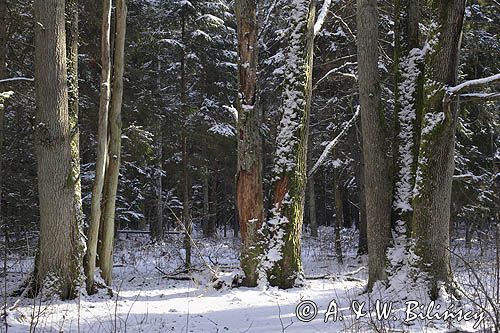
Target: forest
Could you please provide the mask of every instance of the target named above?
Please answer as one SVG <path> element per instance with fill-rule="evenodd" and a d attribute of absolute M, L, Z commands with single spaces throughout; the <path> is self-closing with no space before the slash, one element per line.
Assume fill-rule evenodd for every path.
<path fill-rule="evenodd" d="M 494 0 L 12 0 L 0 0 L 0 332 L 287 332 L 500 332 L 500 1 Z"/>

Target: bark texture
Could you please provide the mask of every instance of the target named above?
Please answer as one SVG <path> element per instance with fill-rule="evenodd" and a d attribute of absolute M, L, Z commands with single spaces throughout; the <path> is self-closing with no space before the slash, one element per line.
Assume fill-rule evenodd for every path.
<path fill-rule="evenodd" d="M 290 15 L 291 19 L 288 46 L 286 52 L 287 62 L 285 70 L 284 93 L 281 110 L 282 114 L 276 142 L 276 159 L 273 171 L 274 190 L 272 216 L 267 222 L 270 239 L 266 255 L 263 260 L 263 266 L 267 271 L 267 277 L 270 285 L 287 288 L 302 284 L 303 278 L 303 272 L 301 256 L 301 238 L 304 208 L 305 190 L 307 179 L 307 154 L 312 86 L 313 45 L 314 41 L 313 30 L 315 14 L 315 1 L 309 0 L 294 1 L 290 5 Z"/>
<path fill-rule="evenodd" d="M 121 156 L 121 144 L 122 122 L 121 117 L 123 93 L 124 56 L 125 42 L 127 9 L 125 0 L 117 0 L 116 5 L 116 31 L 114 55 L 113 87 L 111 105 L 109 112 L 109 136 L 108 165 L 106 170 L 105 195 L 104 207 L 102 221 L 103 225 L 102 232 L 102 242 L 99 254 L 99 263 L 104 281 L 110 287 L 112 280 L 113 252 L 115 225 L 115 213 L 116 199 L 118 187 Z"/>
<path fill-rule="evenodd" d="M 258 277 L 257 268 L 262 247 L 257 244 L 260 238 L 259 233 L 264 217 L 262 177 L 262 141 L 260 133 L 260 128 L 262 120 L 262 115 L 259 103 L 257 83 L 258 48 L 257 5 L 257 0 L 238 0 L 234 2 L 237 22 L 238 38 L 238 80 L 239 84 L 237 105 L 238 113 L 238 161 L 236 177 L 236 197 L 241 236 L 241 267 L 244 273 L 243 284 L 247 286 L 256 286 Z"/>
<path fill-rule="evenodd" d="M 72 164 L 70 123 L 68 108 L 67 68 L 66 59 L 65 6 L 64 0 L 51 0 L 47 1 L 37 0 L 34 4 L 35 21 L 39 24 L 35 24 L 35 53 L 36 125 L 36 145 L 39 199 L 40 203 L 40 238 L 33 279 L 32 291 L 36 294 L 42 288 L 55 292 L 63 299 L 73 298 L 77 295 L 81 274 L 80 247 L 80 235 L 76 232 L 77 214 L 74 200 L 75 196 L 75 183 Z"/>
<path fill-rule="evenodd" d="M 445 99 L 446 86 L 456 86 L 460 44 L 465 8 L 465 0 L 452 0 L 450 1 L 433 1 L 429 9 L 435 21 L 435 27 L 428 38 L 430 47 L 426 59 L 426 79 L 424 109 L 424 117 L 422 127 L 417 174 L 416 193 L 413 200 L 414 210 L 413 216 L 414 236 L 416 240 L 416 253 L 420 258 L 420 269 L 428 273 L 430 294 L 433 299 L 438 297 L 441 282 L 449 287 L 452 280 L 449 247 L 449 230 L 451 199 L 452 179 L 455 166 L 454 161 L 455 132 L 458 116 L 458 101 Z"/>
<path fill-rule="evenodd" d="M 101 205 L 108 151 L 108 147 L 107 143 L 108 137 L 108 116 L 111 93 L 111 57 L 110 38 L 111 16 L 111 0 L 103 0 L 103 11 L 101 33 L 101 91 L 98 115 L 98 134 L 96 168 L 95 177 L 92 191 L 90 223 L 88 232 L 87 251 L 85 261 L 85 272 L 87 283 L 87 291 L 91 293 L 95 292 L 94 279 L 94 273 L 96 265 L 97 251 L 101 217 Z"/>
<path fill-rule="evenodd" d="M 367 228 L 369 261 L 368 259 L 369 270 L 368 291 L 372 288 L 375 282 L 386 278 L 386 251 L 390 238 L 391 190 L 391 179 L 389 174 L 388 155 L 386 150 L 387 142 L 387 129 L 380 97 L 381 91 L 378 70 L 378 12 L 376 0 L 357 0 L 357 16 L 358 34 L 357 38 L 358 58 L 360 107 L 362 128 L 364 167 L 365 196 L 366 200 Z"/>
<path fill-rule="evenodd" d="M 395 126 L 393 146 L 394 166 L 394 196 L 392 218 L 398 232 L 408 232 L 411 228 L 412 210 L 411 201 L 412 193 L 415 183 L 420 135 L 420 125 L 422 120 L 423 90 L 424 51 L 419 49 L 419 0 L 412 1 L 408 0 L 395 0 L 395 36 L 394 59 L 395 86 L 394 91 L 395 96 L 394 121 Z"/>

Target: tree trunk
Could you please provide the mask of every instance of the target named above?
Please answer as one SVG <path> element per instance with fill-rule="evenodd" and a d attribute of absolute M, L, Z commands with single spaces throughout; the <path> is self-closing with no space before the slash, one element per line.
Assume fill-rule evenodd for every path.
<path fill-rule="evenodd" d="M 79 15 L 78 0 L 66 0 L 66 15 L 67 57 L 68 89 L 68 106 L 71 142 L 72 174 L 74 185 L 74 204 L 76 215 L 76 222 L 73 226 L 73 233 L 79 237 L 78 247 L 75 251 L 76 260 L 82 264 L 86 248 L 85 239 L 83 230 L 85 221 L 83 211 L 81 187 L 80 166 L 80 148 L 79 141 L 80 137 L 79 128 L 79 104 L 78 81 L 78 65 L 79 21 Z M 80 284 L 84 283 L 83 279 Z"/>
<path fill-rule="evenodd" d="M 303 272 L 301 257 L 301 235 L 304 209 L 305 189 L 307 178 L 307 153 L 312 84 L 313 46 L 314 41 L 313 30 L 315 11 L 315 1 L 309 0 L 293 2 L 290 6 L 290 30 L 286 57 L 288 60 L 285 66 L 284 96 L 281 108 L 282 116 L 276 141 L 276 159 L 273 171 L 274 192 L 272 216 L 268 222 L 268 230 L 271 237 L 263 265 L 267 272 L 268 280 L 272 286 L 287 288 L 302 284 Z"/>
<path fill-rule="evenodd" d="M 371 290 L 375 282 L 386 278 L 385 270 L 386 256 L 386 251 L 390 238 L 391 190 L 391 180 L 389 175 L 386 134 L 386 127 L 384 113 L 380 98 L 381 92 L 378 71 L 378 13 L 376 0 L 357 0 L 357 15 L 358 35 L 357 39 L 358 55 L 360 107 L 363 138 L 364 172 L 367 219 L 368 250 L 369 256 L 369 271 L 368 290 Z"/>
<path fill-rule="evenodd" d="M 116 199 L 119 179 L 119 173 L 121 157 L 121 143 L 122 123 L 121 116 L 123 92 L 124 55 L 126 27 L 127 8 L 125 0 L 117 0 L 116 5 L 116 33 L 114 57 L 113 87 L 111 105 L 109 113 L 109 135 L 108 166 L 106 172 L 105 193 L 106 195 L 104 203 L 103 214 L 102 242 L 99 254 L 100 259 L 99 262 L 103 278 L 107 285 L 111 286 L 112 279 L 113 253 L 115 226 Z"/>
<path fill-rule="evenodd" d="M 61 0 L 37 0 L 34 4 L 35 21 L 39 23 L 35 28 L 35 81 L 37 111 L 36 116 L 36 143 L 40 213 L 40 234 L 39 247 L 35 264 L 32 289 L 34 295 L 43 287 L 58 294 L 63 299 L 76 297 L 81 282 L 80 235 L 77 231 L 77 207 L 75 207 L 75 185 L 76 181 L 72 164 L 72 158 L 67 79 L 65 17 L 65 2 Z"/>
<path fill-rule="evenodd" d="M 97 245 L 99 237 L 101 214 L 101 205 L 108 151 L 108 113 L 111 94 L 111 60 L 110 37 L 111 15 L 111 0 L 103 0 L 103 9 L 101 39 L 101 64 L 102 68 L 101 75 L 101 91 L 98 116 L 97 151 L 95 177 L 92 190 L 90 222 L 88 233 L 87 250 L 85 261 L 85 272 L 87 283 L 87 290 L 90 294 L 95 292 L 94 279 L 94 273 L 96 265 L 97 251 Z"/>
<path fill-rule="evenodd" d="M 243 285 L 250 286 L 257 286 L 257 266 L 263 249 L 259 244 L 259 231 L 264 219 L 262 165 L 262 140 L 260 134 L 260 130 L 262 119 L 262 113 L 259 103 L 257 83 L 258 49 L 257 0 L 235 0 L 235 7 L 238 35 L 238 77 L 239 83 L 237 107 L 238 111 L 238 161 L 236 177 L 236 197 L 241 236 L 241 267 L 244 273 Z"/>
<path fill-rule="evenodd" d="M 0 0 L 0 80 L 7 78 L 8 73 L 7 70 L 6 60 L 8 38 L 7 31 L 7 0 Z M 7 223 L 3 216 L 2 211 L 3 185 L 3 153 L 4 131 L 4 119 L 5 115 L 4 96 L 1 96 L 4 90 L 0 90 L 0 227 L 4 229 L 4 234 L 7 235 Z M 7 237 L 4 244 L 7 248 Z M 5 255 L 7 252 L 5 249 Z"/>
<path fill-rule="evenodd" d="M 161 116 L 158 120 L 158 139 L 157 146 L 158 144 L 157 178 L 156 190 L 157 194 L 157 216 L 156 220 L 153 220 L 150 231 L 152 241 L 161 241 L 163 238 L 163 186 L 162 182 L 163 174 L 163 165 L 162 161 L 163 155 L 163 138 Z"/>
<path fill-rule="evenodd" d="M 399 234 L 406 234 L 411 228 L 412 208 L 411 204 L 412 194 L 415 182 L 420 134 L 420 126 L 422 118 L 423 96 L 423 66 L 424 58 L 423 51 L 419 49 L 419 1 L 401 0 L 395 0 L 395 36 L 394 59 L 395 82 L 394 86 L 395 102 L 394 114 L 395 124 L 393 152 L 394 160 L 394 195 L 392 219 Z"/>
<path fill-rule="evenodd" d="M 420 269 L 428 273 L 431 298 L 436 299 L 439 295 L 439 282 L 443 282 L 449 288 L 452 279 L 450 263 L 449 246 L 449 227 L 451 200 L 452 178 L 454 171 L 454 156 L 455 132 L 458 116 L 458 101 L 448 100 L 445 95 L 446 86 L 456 85 L 459 53 L 465 8 L 465 0 L 454 0 L 450 1 L 434 1 L 429 10 L 436 26 L 428 36 L 430 48 L 426 58 L 426 79 L 424 109 L 417 173 L 416 192 L 413 200 L 414 208 L 413 218 L 414 234 L 416 241 L 416 254 L 421 258 Z"/>
<path fill-rule="evenodd" d="M 181 39 L 184 46 L 181 51 L 180 72 L 180 78 L 181 76 L 180 85 L 181 113 L 184 118 L 184 125 L 182 131 L 182 179 L 183 207 L 182 220 L 184 227 L 185 234 L 184 241 L 184 245 L 186 254 L 185 261 L 185 266 L 188 271 L 191 267 L 191 238 L 192 226 L 189 206 L 191 185 L 190 183 L 189 166 L 189 160 L 187 124 L 188 120 L 187 95 L 186 58 L 187 50 L 185 49 L 186 27 L 186 21 L 183 13 L 181 19 Z"/>
<path fill-rule="evenodd" d="M 361 151 L 360 161 L 359 180 L 359 230 L 358 249 L 357 253 L 360 255 L 368 254 L 368 245 L 367 228 L 367 224 L 365 188 L 365 183 L 364 170 L 365 166 L 364 163 L 363 152 Z"/>
<path fill-rule="evenodd" d="M 308 178 L 309 191 L 309 215 L 311 232 L 311 236 L 315 238 L 319 237 L 318 236 L 318 228 L 316 214 L 316 205 L 315 188 L 315 184 L 314 175 L 313 175 Z"/>
<path fill-rule="evenodd" d="M 335 225 L 335 251 L 338 262 L 341 264 L 343 263 L 342 252 L 341 236 L 340 232 L 342 227 L 344 223 L 343 198 L 343 187 L 341 183 L 340 174 L 339 170 L 335 169 L 334 172 L 334 190 L 335 210 L 336 214 Z"/>
<path fill-rule="evenodd" d="M 204 237 L 208 237 L 208 229 L 210 222 L 210 211 L 209 190 L 209 172 L 208 168 L 209 167 L 205 168 L 205 172 L 203 180 L 203 233 Z"/>

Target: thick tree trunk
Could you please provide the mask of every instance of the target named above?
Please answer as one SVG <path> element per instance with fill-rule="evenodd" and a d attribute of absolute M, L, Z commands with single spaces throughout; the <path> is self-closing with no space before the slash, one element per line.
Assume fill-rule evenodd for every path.
<path fill-rule="evenodd" d="M 420 135 L 420 126 L 422 118 L 423 94 L 423 71 L 424 53 L 419 48 L 419 0 L 412 1 L 408 0 L 395 0 L 395 36 L 394 59 L 395 84 L 394 91 L 395 95 L 394 122 L 395 126 L 393 151 L 394 161 L 394 195 L 392 219 L 398 233 L 405 233 L 411 230 L 412 209 L 411 202 L 416 173 Z"/>
<path fill-rule="evenodd" d="M 441 281 L 449 288 L 452 279 L 449 249 L 449 227 L 451 200 L 452 178 L 454 171 L 454 156 L 455 134 L 458 116 L 458 101 L 448 100 L 445 96 L 446 86 L 455 86 L 457 79 L 457 71 L 462 28 L 463 24 L 465 8 L 465 0 L 454 0 L 450 1 L 434 1 L 429 11 L 435 27 L 428 36 L 430 48 L 426 58 L 426 78 L 424 110 L 417 174 L 416 191 L 413 201 L 414 209 L 413 218 L 414 236 L 416 240 L 416 254 L 421 258 L 420 269 L 428 273 L 430 294 L 433 299 L 439 297 L 439 285 Z"/>
<path fill-rule="evenodd" d="M 38 292 L 42 287 L 59 294 L 62 299 L 76 297 L 81 280 L 80 235 L 77 231 L 77 207 L 75 207 L 75 182 L 72 164 L 70 122 L 68 108 L 65 19 L 65 2 L 61 0 L 37 0 L 34 4 L 35 21 L 40 23 L 35 26 L 35 81 L 37 110 L 36 115 L 36 143 L 38 174 L 38 186 L 40 206 L 40 238 L 33 279 L 33 293 Z"/>
<path fill-rule="evenodd" d="M 302 284 L 303 272 L 301 257 L 301 237 L 304 208 L 305 190 L 307 179 L 307 153 L 312 84 L 313 46 L 314 41 L 313 30 L 315 11 L 315 1 L 309 0 L 295 1 L 290 5 L 290 30 L 287 51 L 286 77 L 284 83 L 284 96 L 281 108 L 282 116 L 278 131 L 276 146 L 276 159 L 273 171 L 274 192 L 272 216 L 267 223 L 270 236 L 269 246 L 263 261 L 263 266 L 267 271 L 268 282 L 272 285 L 287 288 Z"/>
<path fill-rule="evenodd" d="M 385 279 L 386 251 L 390 238 L 391 188 L 391 181 L 389 173 L 386 134 L 386 127 L 383 108 L 380 99 L 381 91 L 378 72 L 378 13 L 376 0 L 357 0 L 357 15 L 358 35 L 357 39 L 358 55 L 360 107 L 363 138 L 364 172 L 365 190 L 367 217 L 367 227 L 369 262 L 369 271 L 368 290 L 371 290 L 375 282 Z"/>
<path fill-rule="evenodd" d="M 97 135 L 98 139 L 95 177 L 92 192 L 90 221 L 88 233 L 87 247 L 87 251 L 85 259 L 85 272 L 87 283 L 87 290 L 90 294 L 95 292 L 94 279 L 94 273 L 96 265 L 97 251 L 101 217 L 101 205 L 108 151 L 108 114 L 111 95 L 111 60 L 110 37 L 111 15 L 111 0 L 103 0 L 103 9 L 101 39 L 101 64 L 102 68 L 101 75 L 101 91 L 98 118 L 98 131 Z"/>
<path fill-rule="evenodd" d="M 241 236 L 241 267 L 244 273 L 243 285 L 254 287 L 257 283 L 257 266 L 263 249 L 259 244 L 259 231 L 264 219 L 262 165 L 262 140 L 260 134 L 260 130 L 262 119 L 262 114 L 259 103 L 257 84 L 258 47 L 257 8 L 257 0 L 235 0 L 235 7 L 238 35 L 238 76 L 239 84 L 237 109 L 238 107 L 238 163 L 236 177 L 236 197 Z"/>
<path fill-rule="evenodd" d="M 122 123 L 121 116 L 123 93 L 124 53 L 125 45 L 126 25 L 127 9 L 125 0 L 117 0 L 116 5 L 116 33 L 114 57 L 113 87 L 111 105 L 109 113 L 109 135 L 108 166 L 106 172 L 105 193 L 105 197 L 102 221 L 103 225 L 102 232 L 102 242 L 99 254 L 100 259 L 99 262 L 103 278 L 107 285 L 111 287 L 112 277 L 113 255 L 115 224 L 116 199 L 119 179 L 119 173 L 121 157 L 121 143 Z"/>

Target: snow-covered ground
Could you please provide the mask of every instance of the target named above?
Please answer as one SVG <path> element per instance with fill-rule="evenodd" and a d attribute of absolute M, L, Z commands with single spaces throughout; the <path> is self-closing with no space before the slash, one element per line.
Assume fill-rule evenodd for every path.
<path fill-rule="evenodd" d="M 118 241 L 115 257 L 113 297 L 104 290 L 93 296 L 82 295 L 79 299 L 63 302 L 45 297 L 37 300 L 8 298 L 8 332 L 238 332 L 272 333 L 277 332 L 462 332 L 484 331 L 489 325 L 487 315 L 474 330 L 473 325 L 480 320 L 480 309 L 471 303 L 483 304 L 485 299 L 474 276 L 460 259 L 453 260 L 457 278 L 474 296 L 453 302 L 455 313 L 461 309 L 477 316 L 468 320 L 421 320 L 406 321 L 408 314 L 426 313 L 424 309 L 407 313 L 408 301 L 417 300 L 429 305 L 424 291 L 407 280 L 396 282 L 392 288 L 380 287 L 370 294 L 364 293 L 367 277 L 366 258 L 356 258 L 357 235 L 351 230 L 343 230 L 344 262 L 340 265 L 334 256 L 332 229 L 323 228 L 319 239 L 304 238 L 302 252 L 307 280 L 305 287 L 286 290 L 274 288 L 231 288 L 226 286 L 219 290 L 214 289 L 210 281 L 209 266 L 217 272 L 223 280 L 230 281 L 238 265 L 238 238 L 197 239 L 193 254 L 194 270 L 190 277 L 183 273 L 183 256 L 181 240 L 173 236 L 160 245 L 149 244 L 147 240 L 134 237 Z M 28 274 L 32 260 L 13 257 L 9 259 L 7 282 L 8 290 L 13 290 Z M 490 289 L 494 282 L 491 272 L 494 265 L 472 251 L 467 255 L 474 257 L 473 264 L 477 269 L 485 289 Z M 377 300 L 392 308 L 387 318 L 377 318 Z M 442 312 L 450 303 L 441 303 L 444 308 L 430 313 Z M 1 333 L 7 330 L 2 322 Z M 331 316 L 325 315 L 329 308 Z M 379 311 L 384 306 L 379 302 Z M 411 290 L 410 294 L 402 289 Z"/>

